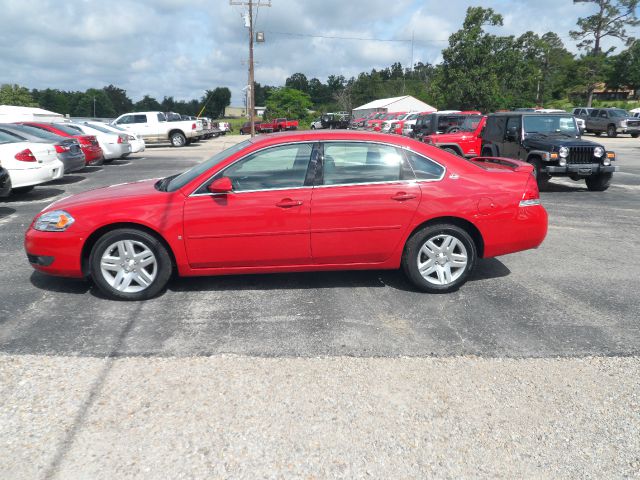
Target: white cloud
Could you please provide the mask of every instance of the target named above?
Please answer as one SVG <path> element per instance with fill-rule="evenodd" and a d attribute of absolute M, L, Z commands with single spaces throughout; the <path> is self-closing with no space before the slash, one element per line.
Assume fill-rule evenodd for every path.
<path fill-rule="evenodd" d="M 240 104 L 247 77 L 247 31 L 244 27 L 240 7 L 233 7 L 225 0 L 78 0 L 63 2 L 51 0 L 31 0 L 27 2 L 0 0 L 0 83 L 17 83 L 33 88 L 54 88 L 79 90 L 111 84 L 125 88 L 134 100 L 149 94 L 161 100 L 164 95 L 182 99 L 200 97 L 206 89 L 224 86 L 231 88 L 234 102 Z M 589 11 L 589 5 L 573 5 L 570 1 L 546 0 L 527 2 L 512 0 L 449 0 L 444 6 L 440 0 L 370 0 L 366 2 L 341 0 L 272 0 L 272 7 L 259 9 L 257 28 L 266 32 L 267 43 L 256 46 L 256 80 L 262 84 L 279 85 L 292 73 L 299 72 L 325 80 L 329 74 L 356 75 L 360 72 L 383 68 L 397 61 L 407 66 L 411 57 L 410 42 L 380 42 L 308 37 L 303 35 L 406 39 L 415 36 L 414 60 L 433 63 L 437 61 L 449 35 L 461 27 L 467 7 L 474 5 L 493 8 L 505 16 L 505 25 L 497 32 L 518 35 L 530 30 L 540 33 L 555 31 L 571 46 L 567 31 L 574 27 L 577 17 Z"/>

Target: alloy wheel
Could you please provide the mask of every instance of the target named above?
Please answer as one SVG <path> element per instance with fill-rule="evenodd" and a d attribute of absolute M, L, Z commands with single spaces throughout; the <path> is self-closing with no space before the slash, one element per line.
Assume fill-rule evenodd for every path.
<path fill-rule="evenodd" d="M 122 240 L 114 243 L 104 250 L 100 263 L 101 273 L 104 279 L 111 287 L 120 292 L 127 293 L 137 293 L 145 290 L 155 281 L 158 271 L 158 262 L 155 255 L 148 246 L 142 242 L 134 240 Z"/>
<path fill-rule="evenodd" d="M 454 236 L 445 234 L 441 234 L 430 238 L 425 242 L 419 251 L 417 257 L 417 264 L 419 272 L 426 281 L 434 285 L 441 286 L 452 284 L 464 273 L 468 263 L 468 255 L 467 250 L 462 242 Z"/>

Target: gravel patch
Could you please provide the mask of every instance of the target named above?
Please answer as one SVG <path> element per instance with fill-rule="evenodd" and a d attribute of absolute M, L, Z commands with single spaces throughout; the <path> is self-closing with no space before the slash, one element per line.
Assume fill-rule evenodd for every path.
<path fill-rule="evenodd" d="M 14 480 L 44 478 L 76 479 L 343 478 L 640 478 L 640 358 L 618 358 L 542 359 L 424 358 L 262 358 L 227 356 L 184 358 L 133 358 L 101 359 L 76 357 L 0 356 L 0 478 Z"/>

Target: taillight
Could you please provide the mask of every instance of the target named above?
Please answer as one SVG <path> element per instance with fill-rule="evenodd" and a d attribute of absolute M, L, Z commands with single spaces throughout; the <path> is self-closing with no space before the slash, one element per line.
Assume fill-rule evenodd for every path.
<path fill-rule="evenodd" d="M 81 145 L 86 146 L 91 145 L 91 143 L 88 137 L 79 137 L 78 140 Z"/>
<path fill-rule="evenodd" d="M 118 140 L 117 143 L 119 144 L 123 144 L 124 142 L 124 138 L 122 136 L 118 136 Z"/>
<path fill-rule="evenodd" d="M 192 125 L 192 130 L 196 130 L 197 128 L 196 124 L 194 122 Z"/>
<path fill-rule="evenodd" d="M 36 159 L 30 149 L 25 149 L 15 155 L 15 159 L 19 161 L 28 162 L 36 162 Z"/>
<path fill-rule="evenodd" d="M 525 207 L 539 205 L 541 204 L 540 199 L 539 191 L 536 179 L 532 173 L 528 178 L 522 198 L 519 204 L 520 207 Z"/>
<path fill-rule="evenodd" d="M 70 151 L 70 147 L 69 147 L 62 145 L 55 145 L 55 149 L 57 153 L 64 153 Z"/>

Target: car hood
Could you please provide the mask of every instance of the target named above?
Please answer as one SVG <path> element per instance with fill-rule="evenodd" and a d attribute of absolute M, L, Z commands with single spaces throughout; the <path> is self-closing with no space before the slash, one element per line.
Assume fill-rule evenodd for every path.
<path fill-rule="evenodd" d="M 99 204 L 103 207 L 107 205 L 112 205 L 116 203 L 129 203 L 133 200 L 139 200 L 144 197 L 168 195 L 167 193 L 156 190 L 154 186 L 159 179 L 157 178 L 128 183 L 113 185 L 92 190 L 66 197 L 55 202 L 46 207 L 43 211 L 58 209 L 70 209 L 93 204 Z"/>
<path fill-rule="evenodd" d="M 551 136 L 549 137 L 529 137 L 524 140 L 524 144 L 526 147 L 534 149 L 547 150 L 552 147 L 556 147 L 558 148 L 562 146 L 570 147 L 585 146 L 591 147 L 602 146 L 600 144 L 578 138 L 571 138 L 556 136 Z"/>

